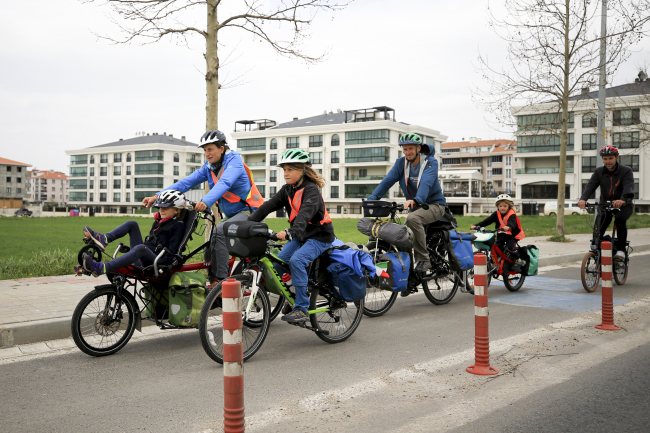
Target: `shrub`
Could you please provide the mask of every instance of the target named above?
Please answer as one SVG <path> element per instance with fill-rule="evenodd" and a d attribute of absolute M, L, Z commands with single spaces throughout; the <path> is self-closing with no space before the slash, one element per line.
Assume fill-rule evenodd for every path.
<path fill-rule="evenodd" d="M 29 259 L 22 259 L 11 257 L 5 259 L 0 262 L 0 280 L 11 279 L 63 275 L 68 275 L 73 273 L 73 267 L 76 263 L 77 259 L 77 254 L 67 249 L 62 249 L 58 248 L 54 250 L 33 252 Z"/>

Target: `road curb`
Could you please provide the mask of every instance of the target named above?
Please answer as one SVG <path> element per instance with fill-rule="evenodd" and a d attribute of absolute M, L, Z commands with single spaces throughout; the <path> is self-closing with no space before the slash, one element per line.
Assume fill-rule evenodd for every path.
<path fill-rule="evenodd" d="M 538 266 L 541 267 L 552 266 L 557 265 L 579 261 L 581 261 L 587 252 L 588 251 L 581 251 L 583 252 L 547 257 L 540 257 Z M 632 247 L 635 252 L 641 252 L 650 250 L 650 245 L 638 245 Z"/>

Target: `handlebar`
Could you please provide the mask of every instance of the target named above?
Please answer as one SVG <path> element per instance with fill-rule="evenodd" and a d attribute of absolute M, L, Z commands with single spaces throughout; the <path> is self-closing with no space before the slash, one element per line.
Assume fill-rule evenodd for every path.
<path fill-rule="evenodd" d="M 408 210 L 408 209 L 409 208 L 405 209 L 403 204 L 397 204 L 396 202 L 392 202 L 391 209 L 396 211 L 401 212 Z M 423 203 L 416 207 L 417 208 L 421 208 L 425 210 L 429 210 L 429 205 L 425 203 Z"/>
<path fill-rule="evenodd" d="M 597 208 L 602 209 L 608 211 L 620 211 L 621 209 L 613 206 L 613 202 L 611 201 L 604 201 L 606 202 L 598 203 L 586 203 L 585 205 L 585 209 L 595 209 Z"/>
<path fill-rule="evenodd" d="M 472 231 L 484 233 L 505 233 L 505 230 L 501 228 L 497 228 L 496 230 L 489 230 L 484 227 L 480 226 L 476 226 L 476 229 L 474 230 L 470 230 L 470 232 Z"/>
<path fill-rule="evenodd" d="M 203 211 L 198 211 L 205 213 L 205 214 L 213 216 L 213 213 L 210 207 L 205 207 L 207 208 Z M 188 202 L 192 207 L 192 209 L 196 209 L 195 208 L 198 203 L 199 202 L 188 201 Z"/>

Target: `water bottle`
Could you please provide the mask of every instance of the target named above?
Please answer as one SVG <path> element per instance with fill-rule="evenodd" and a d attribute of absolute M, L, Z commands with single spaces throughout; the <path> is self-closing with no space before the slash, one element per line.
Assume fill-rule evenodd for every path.
<path fill-rule="evenodd" d="M 282 280 L 286 287 L 290 288 L 288 289 L 293 293 L 295 293 L 295 289 L 293 285 L 292 284 L 292 278 L 290 274 L 288 273 L 284 273 L 282 276 Z"/>

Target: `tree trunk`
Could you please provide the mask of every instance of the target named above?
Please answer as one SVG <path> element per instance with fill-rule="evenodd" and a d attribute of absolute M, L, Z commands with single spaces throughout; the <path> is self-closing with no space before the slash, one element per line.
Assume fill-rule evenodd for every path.
<path fill-rule="evenodd" d="M 564 236 L 565 232 L 564 227 L 564 211 L 565 195 L 566 173 L 566 159 L 568 136 L 567 137 L 568 121 L 569 73 L 570 69 L 569 46 L 569 18 L 570 14 L 569 9 L 569 4 L 570 0 L 565 0 L 565 17 L 564 40 L 565 44 L 564 59 L 564 76 L 562 100 L 562 120 L 560 136 L 561 142 L 559 172 L 557 209 L 556 232 L 560 236 Z"/>
<path fill-rule="evenodd" d="M 216 0 L 207 0 L 207 6 L 206 51 L 205 55 L 206 65 L 206 73 L 205 77 L 206 83 L 206 131 L 211 130 L 218 129 L 218 92 L 220 86 L 218 80 L 219 61 L 217 49 L 218 37 L 217 38 L 218 29 L 217 4 Z M 211 224 L 207 222 L 205 236 L 206 241 L 210 240 L 211 228 Z M 216 219 L 218 217 L 218 211 L 216 205 L 211 208 Z M 205 184 L 205 193 L 207 194 L 210 189 L 207 181 Z M 210 259 L 214 260 L 214 256 Z"/>

